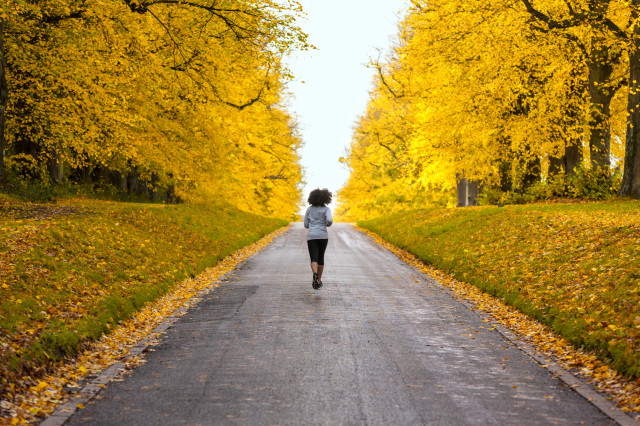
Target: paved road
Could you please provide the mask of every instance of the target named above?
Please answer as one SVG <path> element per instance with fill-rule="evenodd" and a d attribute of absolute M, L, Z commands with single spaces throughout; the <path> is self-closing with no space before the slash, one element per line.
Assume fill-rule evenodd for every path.
<path fill-rule="evenodd" d="M 303 225 L 295 223 L 292 229 L 246 263 L 223 286 L 210 294 L 170 329 L 147 361 L 123 381 L 110 383 L 93 402 L 70 419 L 70 424 L 148 425 L 153 424 L 395 424 L 611 424 L 610 420 L 578 394 L 566 387 L 496 332 L 487 329 L 477 315 L 440 290 L 439 286 L 346 224 L 337 224 L 331 229 L 324 288 L 315 292 L 311 287 Z"/>

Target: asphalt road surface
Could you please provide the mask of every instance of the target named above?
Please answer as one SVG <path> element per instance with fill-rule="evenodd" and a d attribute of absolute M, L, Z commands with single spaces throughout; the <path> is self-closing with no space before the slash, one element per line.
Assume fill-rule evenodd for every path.
<path fill-rule="evenodd" d="M 479 316 L 442 291 L 439 286 L 347 224 L 335 224 L 330 230 L 323 289 L 313 290 L 306 246 L 306 230 L 298 223 L 259 254 L 251 258 L 220 287 L 208 295 L 169 329 L 142 365 L 122 381 L 110 383 L 92 402 L 69 419 L 70 424 L 110 425 L 309 424 L 453 425 L 474 424 L 612 424 L 610 419 L 480 320 Z"/>

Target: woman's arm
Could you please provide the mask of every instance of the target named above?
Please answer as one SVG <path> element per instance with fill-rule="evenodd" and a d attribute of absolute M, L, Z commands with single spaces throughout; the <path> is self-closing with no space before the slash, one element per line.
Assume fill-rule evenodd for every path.
<path fill-rule="evenodd" d="M 325 222 L 327 227 L 329 227 L 332 225 L 333 221 L 331 210 L 327 207 L 325 213 Z"/>
<path fill-rule="evenodd" d="M 308 229 L 310 224 L 309 219 L 309 211 L 310 209 L 308 208 L 305 213 L 304 220 L 304 227 Z"/>

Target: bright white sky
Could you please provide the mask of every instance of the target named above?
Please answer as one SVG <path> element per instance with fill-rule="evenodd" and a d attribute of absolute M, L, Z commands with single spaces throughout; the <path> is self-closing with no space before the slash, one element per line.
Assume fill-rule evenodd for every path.
<path fill-rule="evenodd" d="M 336 193 L 348 179 L 348 171 L 338 160 L 350 145 L 353 125 L 357 117 L 365 111 L 373 77 L 373 71 L 365 66 L 370 59 L 378 56 L 377 47 L 387 51 L 397 32 L 397 24 L 406 6 L 405 0 L 301 0 L 308 17 L 307 22 L 301 22 L 302 29 L 309 35 L 309 41 L 319 49 L 299 54 L 287 61 L 296 79 L 288 85 L 293 97 L 290 103 L 290 112 L 297 117 L 305 146 L 300 150 L 307 184 L 304 190 L 305 205 L 309 192 L 316 188 L 327 188 L 334 193 L 334 201 L 331 207 L 335 211 Z"/>

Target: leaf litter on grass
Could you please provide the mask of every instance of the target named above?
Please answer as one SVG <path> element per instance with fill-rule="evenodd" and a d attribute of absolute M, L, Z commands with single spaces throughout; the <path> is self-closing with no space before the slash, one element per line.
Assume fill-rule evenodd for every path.
<path fill-rule="evenodd" d="M 220 279 L 234 269 L 237 265 L 265 248 L 273 239 L 287 231 L 290 227 L 282 227 L 254 243 L 234 252 L 223 259 L 215 266 L 207 269 L 197 276 L 183 280 L 169 293 L 144 306 L 141 310 L 102 337 L 99 341 L 87 343 L 83 351 L 73 359 L 59 362 L 50 374 L 37 379 L 29 376 L 21 377 L 21 383 L 13 383 L 11 397 L 0 401 L 0 424 L 22 424 L 40 421 L 80 390 L 82 381 L 89 376 L 97 374 L 115 363 L 126 359 L 128 351 L 139 342 L 148 338 L 153 339 L 152 331 L 163 321 L 182 307 L 187 308 L 197 303 L 200 299 L 197 295 L 205 289 L 213 290 L 221 286 Z M 126 368 L 132 368 L 145 360 L 137 357 L 127 360 Z"/>
<path fill-rule="evenodd" d="M 25 203 L 0 196 L 0 353 L 0 400 L 13 401 L 13 395 L 23 392 L 21 386 L 33 386 L 54 370 L 60 360 L 74 358 L 90 341 L 96 341 L 149 302 L 168 292 L 184 278 L 196 275 L 234 251 L 253 242 L 273 230 L 286 224 L 284 220 L 258 216 L 242 212 L 225 205 L 167 205 L 122 203 L 99 200 L 72 199 L 62 201 L 54 206 Z M 0 408 L 0 417 L 11 411 L 4 403 Z M 30 377 L 32 381 L 25 382 L 22 377 Z"/>
<path fill-rule="evenodd" d="M 585 379 L 608 398 L 614 401 L 619 408 L 628 413 L 633 413 L 636 420 L 640 422 L 640 380 L 631 380 L 624 377 L 596 357 L 594 353 L 580 350 L 542 324 L 514 308 L 503 303 L 500 299 L 490 295 L 470 284 L 459 280 L 423 262 L 412 254 L 388 242 L 370 230 L 358 227 L 356 228 L 373 238 L 377 243 L 391 251 L 401 259 L 450 289 L 456 297 L 470 303 L 477 309 L 487 314 L 496 322 L 513 332 L 520 339 L 528 343 L 548 358 L 556 362 L 576 376 Z"/>

